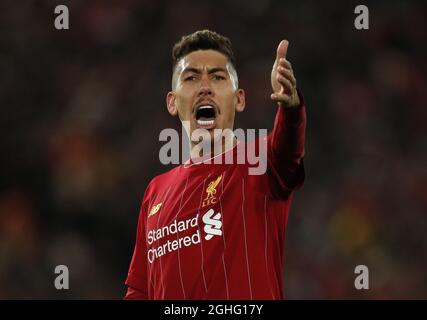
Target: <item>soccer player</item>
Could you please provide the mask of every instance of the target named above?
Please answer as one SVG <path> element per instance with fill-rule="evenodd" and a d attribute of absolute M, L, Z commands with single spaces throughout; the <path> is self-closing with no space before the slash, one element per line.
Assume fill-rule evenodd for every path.
<path fill-rule="evenodd" d="M 187 130 L 189 137 L 196 130 L 205 128 L 213 140 L 225 144 L 216 155 L 213 150 L 210 158 L 199 158 L 201 150 L 196 148 L 196 142 L 191 141 L 190 160 L 153 179 L 145 191 L 139 215 L 135 247 L 126 282 L 128 287 L 125 299 L 283 299 L 282 268 L 284 249 L 285 231 L 293 192 L 302 185 L 305 176 L 303 164 L 306 118 L 303 100 L 297 89 L 291 63 L 286 58 L 289 42 L 283 39 L 279 44 L 271 74 L 272 93 L 270 98 L 278 106 L 273 131 L 266 138 L 267 152 L 267 171 L 262 175 L 248 174 L 248 163 L 212 163 L 212 158 L 238 152 L 240 143 L 232 136 L 230 147 L 226 147 L 225 140 L 215 138 L 214 129 L 233 129 L 235 113 L 243 111 L 245 106 L 245 93 L 239 86 L 230 39 L 209 30 L 203 30 L 183 37 L 173 48 L 173 64 L 172 89 L 166 98 L 168 112 L 174 116 L 178 115 L 182 123 L 189 123 Z"/>

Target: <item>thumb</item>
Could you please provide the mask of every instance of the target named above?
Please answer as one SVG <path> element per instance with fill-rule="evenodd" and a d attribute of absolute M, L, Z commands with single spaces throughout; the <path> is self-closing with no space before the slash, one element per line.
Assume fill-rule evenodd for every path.
<path fill-rule="evenodd" d="M 279 44 L 277 49 L 277 53 L 276 58 L 278 60 L 281 58 L 286 58 L 288 48 L 289 44 L 290 43 L 286 40 L 282 40 Z"/>

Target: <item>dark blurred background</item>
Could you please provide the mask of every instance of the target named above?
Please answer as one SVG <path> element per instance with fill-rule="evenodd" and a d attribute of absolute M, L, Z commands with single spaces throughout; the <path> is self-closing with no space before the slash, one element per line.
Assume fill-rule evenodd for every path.
<path fill-rule="evenodd" d="M 354 28 L 354 9 L 360 2 L 344 1 L 192 1 L 121 0 L 117 1 L 20 1 L 2 0 L 0 7 L 0 150 L 1 154 L 0 197 L 0 299 L 121 299 L 125 291 L 124 282 L 133 250 L 140 200 L 150 179 L 167 169 L 158 160 L 160 130 L 167 127 L 180 128 L 178 120 L 169 116 L 165 107 L 165 96 L 171 83 L 171 47 L 183 35 L 204 28 L 215 30 L 231 38 L 236 56 L 240 85 L 247 93 L 247 109 L 238 115 L 236 127 L 271 129 L 276 109 L 270 100 L 270 73 L 277 45 L 283 37 L 291 41 L 288 53 L 307 104 L 308 120 L 305 164 L 307 177 L 304 187 L 295 196 L 288 225 L 285 259 L 285 293 L 287 298 L 368 299 L 427 299 L 427 128 L 426 1 L 364 1 L 370 11 L 370 30 L 359 31 Z M 70 290 L 57 291 L 54 287 L 54 267 L 61 263 L 70 268 Z M 368 265 L 370 273 L 370 290 L 360 291 L 354 289 L 354 267 L 360 264 Z M 59 4 L 67 5 L 70 12 L 70 30 L 57 31 L 54 27 L 54 7 Z"/>

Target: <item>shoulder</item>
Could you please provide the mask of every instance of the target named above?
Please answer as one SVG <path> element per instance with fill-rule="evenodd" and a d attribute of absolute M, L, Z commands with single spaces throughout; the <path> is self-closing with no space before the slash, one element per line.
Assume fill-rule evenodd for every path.
<path fill-rule="evenodd" d="M 182 165 L 180 165 L 167 171 L 152 178 L 147 187 L 145 191 L 144 198 L 150 197 L 153 193 L 157 193 L 171 185 L 177 179 L 181 173 L 182 169 Z"/>

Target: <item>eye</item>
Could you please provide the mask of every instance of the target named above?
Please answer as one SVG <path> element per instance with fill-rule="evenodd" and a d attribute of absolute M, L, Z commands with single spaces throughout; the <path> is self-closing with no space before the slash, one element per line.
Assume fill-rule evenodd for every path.
<path fill-rule="evenodd" d="M 197 78 L 194 76 L 189 76 L 185 78 L 184 81 L 193 81 Z"/>
<path fill-rule="evenodd" d="M 214 77 L 214 80 L 225 80 L 225 77 L 220 75 L 214 75 L 213 79 Z"/>

